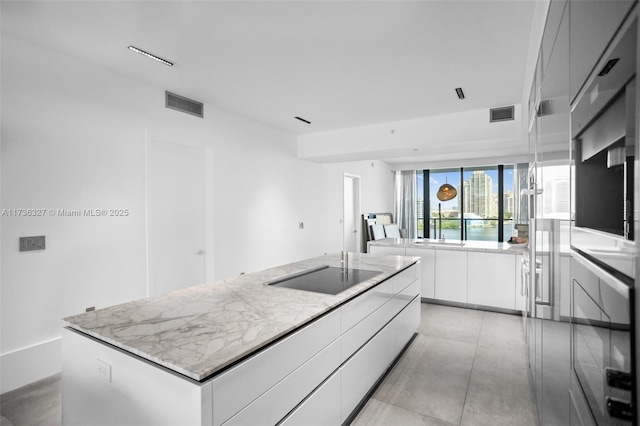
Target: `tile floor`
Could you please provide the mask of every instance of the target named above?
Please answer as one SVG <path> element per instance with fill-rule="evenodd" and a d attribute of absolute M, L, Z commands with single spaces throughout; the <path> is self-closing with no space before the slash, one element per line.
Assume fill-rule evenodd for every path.
<path fill-rule="evenodd" d="M 478 426 L 491 425 L 536 426 L 535 404 L 531 390 L 526 359 L 522 320 L 520 316 L 428 304 L 422 304 L 422 321 L 416 338 L 355 419 L 352 425 L 453 425 Z"/>
<path fill-rule="evenodd" d="M 517 316 L 422 303 L 422 318 L 417 337 L 354 420 L 352 425 L 450 425 L 526 425 L 536 426 L 535 407 L 529 383 L 521 318 Z M 44 425 L 51 426 L 60 425 L 60 374 L 2 395 L 0 401 L 0 426 Z"/>

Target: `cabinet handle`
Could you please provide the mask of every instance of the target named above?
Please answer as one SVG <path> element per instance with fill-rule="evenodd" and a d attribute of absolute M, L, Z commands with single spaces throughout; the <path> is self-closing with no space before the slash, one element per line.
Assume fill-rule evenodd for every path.
<path fill-rule="evenodd" d="M 541 285 L 542 278 L 541 277 L 542 269 L 536 267 L 534 274 L 535 298 L 535 304 L 541 306 L 551 306 L 550 300 L 546 300 L 546 301 L 542 298 L 540 294 L 539 289 Z"/>
<path fill-rule="evenodd" d="M 629 402 L 619 399 L 611 397 L 606 397 L 606 402 L 607 410 L 610 416 L 614 418 L 630 421 L 634 420 L 633 419 L 633 410 L 631 405 Z"/>
<path fill-rule="evenodd" d="M 632 378 L 630 373 L 608 367 L 605 369 L 607 384 L 611 387 L 623 390 L 632 390 Z"/>

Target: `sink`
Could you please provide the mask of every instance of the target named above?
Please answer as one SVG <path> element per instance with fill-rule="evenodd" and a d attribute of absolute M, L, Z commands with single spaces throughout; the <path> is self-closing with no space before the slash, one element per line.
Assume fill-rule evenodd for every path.
<path fill-rule="evenodd" d="M 461 247 L 463 246 L 467 243 L 463 241 L 453 240 L 442 240 L 444 241 L 439 240 L 427 239 L 429 240 L 417 241 L 412 244 L 417 245 L 440 246 L 454 246 Z"/>
<path fill-rule="evenodd" d="M 381 271 L 373 271 L 367 270 L 335 267 L 331 267 L 327 265 L 317 267 L 281 277 L 268 282 L 265 284 L 299 290 L 335 295 L 349 288 L 376 276 L 382 273 Z"/>

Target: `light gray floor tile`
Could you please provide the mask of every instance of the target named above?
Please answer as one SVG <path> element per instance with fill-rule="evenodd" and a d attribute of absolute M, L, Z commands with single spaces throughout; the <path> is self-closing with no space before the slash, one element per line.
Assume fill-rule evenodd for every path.
<path fill-rule="evenodd" d="M 3 394 L 0 403 L 0 413 L 5 417 L 12 422 L 14 426 L 34 426 L 39 425 L 56 426 L 61 424 L 61 397 L 60 374 L 56 375 L 33 384 L 28 385 L 22 388 Z"/>
<path fill-rule="evenodd" d="M 419 336 L 416 340 L 420 339 L 415 349 L 398 369 L 390 374 L 374 394 L 374 398 L 379 400 L 423 415 L 459 425 L 476 348 L 475 344 L 428 336 Z"/>
<path fill-rule="evenodd" d="M 10 420 L 3 415 L 0 415 L 0 426 L 15 426 Z"/>
<path fill-rule="evenodd" d="M 525 346 L 524 336 L 522 322 L 522 318 L 517 315 L 504 314 L 489 312 L 485 312 L 482 322 L 478 343 L 498 349 L 503 350 L 512 350 L 521 351 Z"/>
<path fill-rule="evenodd" d="M 477 343 L 479 336 L 483 317 L 485 313 L 483 311 L 459 308 L 433 304 L 427 304 L 423 303 L 421 306 L 422 321 L 418 331 L 423 334 L 436 337 L 439 337 L 471 343 Z"/>
<path fill-rule="evenodd" d="M 406 409 L 382 402 L 372 398 L 367 403 L 361 412 L 351 424 L 354 426 L 399 426 L 403 425 L 430 426 L 453 426 L 453 424 L 428 417 Z"/>
<path fill-rule="evenodd" d="M 527 369 L 521 358 L 514 355 L 515 351 L 506 351 L 482 345 L 479 345 L 474 363 L 462 419 L 461 425 L 495 425 L 532 426 L 536 424 L 534 408 L 534 400 L 531 392 Z"/>

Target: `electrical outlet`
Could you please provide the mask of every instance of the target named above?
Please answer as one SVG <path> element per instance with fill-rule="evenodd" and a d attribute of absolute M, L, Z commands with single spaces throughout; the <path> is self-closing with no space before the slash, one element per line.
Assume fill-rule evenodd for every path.
<path fill-rule="evenodd" d="M 99 374 L 109 383 L 111 383 L 111 365 L 110 365 L 103 361 L 99 359 L 97 359 L 97 369 Z"/>

